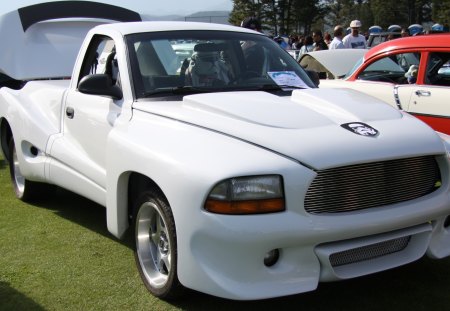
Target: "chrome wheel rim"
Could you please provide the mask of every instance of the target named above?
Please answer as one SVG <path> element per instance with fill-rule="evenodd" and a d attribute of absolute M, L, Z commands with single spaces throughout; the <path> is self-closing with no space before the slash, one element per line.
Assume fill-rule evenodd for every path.
<path fill-rule="evenodd" d="M 162 213 L 157 205 L 151 202 L 145 202 L 140 208 L 136 220 L 135 238 L 136 240 L 136 250 L 141 268 L 143 273 L 151 286 L 157 288 L 163 287 L 167 282 L 171 270 L 172 254 L 172 249 L 166 224 Z"/>
<path fill-rule="evenodd" d="M 14 181 L 16 189 L 19 194 L 23 194 L 24 193 L 25 185 L 25 179 L 23 175 L 22 175 L 20 171 L 20 167 L 16 151 L 15 147 L 12 152 L 12 159 L 14 175 Z"/>

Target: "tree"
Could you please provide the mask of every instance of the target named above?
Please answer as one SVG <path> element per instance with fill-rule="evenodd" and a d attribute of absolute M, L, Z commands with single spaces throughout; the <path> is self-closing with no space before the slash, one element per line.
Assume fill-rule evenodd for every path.
<path fill-rule="evenodd" d="M 233 8 L 230 15 L 229 21 L 231 24 L 239 26 L 244 19 L 250 16 L 254 16 L 258 18 L 261 22 L 262 28 L 266 30 L 268 29 L 277 31 L 276 0 L 233 0 Z"/>
<path fill-rule="evenodd" d="M 239 25 L 244 18 L 254 15 L 260 19 L 264 29 L 275 35 L 282 33 L 289 34 L 293 32 L 310 33 L 313 26 L 325 30 L 339 24 L 345 27 L 349 25 L 351 20 L 358 19 L 363 23 L 363 29 L 367 29 L 372 25 L 379 25 L 385 29 L 394 23 L 404 27 L 417 23 L 421 24 L 432 20 L 445 25 L 450 24 L 450 0 L 234 0 L 233 9 L 230 16 L 230 24 Z"/>
<path fill-rule="evenodd" d="M 374 22 L 383 27 L 386 27 L 392 24 L 398 24 L 406 27 L 412 24 L 421 24 L 431 20 L 431 0 L 370 0 L 371 9 L 374 16 Z M 440 3 L 443 1 L 437 1 Z"/>
<path fill-rule="evenodd" d="M 245 18 L 253 15 L 259 17 L 264 29 L 271 31 L 274 35 L 281 34 L 288 34 L 302 30 L 309 32 L 313 23 L 321 18 L 323 18 L 326 12 L 325 7 L 320 0 L 234 0 L 233 7 L 229 20 L 231 24 L 240 25 L 241 21 Z"/>
<path fill-rule="evenodd" d="M 354 14 L 355 1 L 351 0 L 327 0 L 326 3 L 328 10 L 327 18 L 326 19 L 330 26 L 341 25 L 345 26 L 350 24 L 350 21 L 357 18 Z"/>
<path fill-rule="evenodd" d="M 370 7 L 374 17 L 374 23 L 380 26 L 385 29 L 389 26 L 394 24 L 403 25 L 407 23 L 407 14 L 408 10 L 404 4 L 406 0 L 370 0 Z"/>
<path fill-rule="evenodd" d="M 437 23 L 448 26 L 450 22 L 450 0 L 433 0 L 431 5 L 432 9 L 432 20 Z"/>
<path fill-rule="evenodd" d="M 310 33 L 314 24 L 318 21 L 324 18 L 328 10 L 324 2 L 316 0 L 294 0 L 291 5 L 291 9 L 293 13 L 293 17 L 291 21 L 292 28 L 297 32 L 301 31 L 305 33 Z M 323 28 L 322 26 L 318 28 Z"/>
<path fill-rule="evenodd" d="M 407 18 L 406 22 L 408 25 L 415 24 L 421 24 L 427 22 L 431 20 L 431 0 L 406 0 L 407 14 Z"/>
<path fill-rule="evenodd" d="M 263 4 L 263 1 L 257 0 L 233 0 L 233 8 L 230 14 L 229 22 L 234 25 L 239 26 L 243 20 L 247 17 L 251 16 L 255 16 L 260 17 Z"/>

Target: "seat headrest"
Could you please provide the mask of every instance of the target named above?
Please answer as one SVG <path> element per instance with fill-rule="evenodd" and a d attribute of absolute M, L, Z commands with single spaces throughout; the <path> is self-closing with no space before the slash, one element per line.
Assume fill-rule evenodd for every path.
<path fill-rule="evenodd" d="M 226 45 L 222 43 L 218 44 L 214 43 L 199 43 L 194 46 L 194 51 L 197 52 L 214 52 L 221 51 L 226 49 Z"/>

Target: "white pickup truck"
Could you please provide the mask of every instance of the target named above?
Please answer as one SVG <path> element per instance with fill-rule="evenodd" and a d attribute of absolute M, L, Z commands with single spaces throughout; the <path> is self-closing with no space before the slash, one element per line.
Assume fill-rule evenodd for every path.
<path fill-rule="evenodd" d="M 106 207 L 108 230 L 116 237 L 122 237 L 128 228 L 134 236 L 136 263 L 144 283 L 153 294 L 164 299 L 175 298 L 188 288 L 226 298 L 245 300 L 283 296 L 316 289 L 319 282 L 353 278 L 403 265 L 427 255 L 434 258 L 450 256 L 449 144 L 425 124 L 407 114 L 364 94 L 344 89 L 319 89 L 291 56 L 265 35 L 241 28 L 215 24 L 175 22 L 146 22 L 112 23 L 94 27 L 86 34 L 72 71 L 68 58 L 86 20 L 74 19 L 41 20 L 19 28 L 14 39 L 24 47 L 7 59 L 4 45 L 0 59 L 0 70 L 5 75 L 0 92 L 0 135 L 1 149 L 10 166 L 12 181 L 18 198 L 27 201 L 45 192 L 48 185 L 56 185 L 73 191 Z M 18 13 L 7 18 L 10 31 L 13 19 L 20 19 Z M 32 63 L 26 56 L 35 53 Z"/>

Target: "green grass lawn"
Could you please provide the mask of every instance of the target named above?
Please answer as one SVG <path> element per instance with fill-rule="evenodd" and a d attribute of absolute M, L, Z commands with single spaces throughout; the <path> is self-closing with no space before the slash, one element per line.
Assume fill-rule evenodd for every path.
<path fill-rule="evenodd" d="M 59 189 L 50 197 L 37 204 L 26 204 L 14 199 L 7 163 L 0 157 L 0 310 L 214 310 L 328 310 L 450 310 L 450 259 L 440 260 L 423 259 L 415 263 L 389 271 L 349 281 L 319 284 L 318 291 L 269 300 L 248 302 L 230 301 L 191 291 L 184 300 L 173 303 L 168 303 L 155 298 L 147 292 L 138 275 L 129 241 L 119 241 L 107 232 L 105 209 L 72 193 Z"/>

